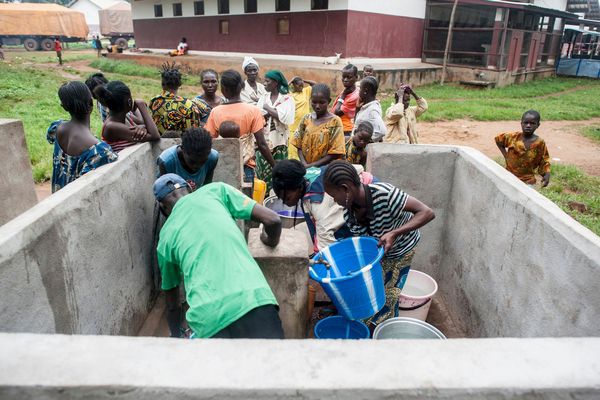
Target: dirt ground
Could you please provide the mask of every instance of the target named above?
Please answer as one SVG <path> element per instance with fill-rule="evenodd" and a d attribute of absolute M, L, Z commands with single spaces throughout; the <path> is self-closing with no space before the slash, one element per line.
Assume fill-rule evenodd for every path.
<path fill-rule="evenodd" d="M 600 176 L 600 145 L 593 141 L 583 136 L 578 132 L 584 127 L 593 124 L 600 124 L 600 117 L 586 121 L 543 121 L 540 127 L 536 133 L 546 141 L 553 163 L 573 164 L 592 176 Z M 490 158 L 496 158 L 502 156 L 494 143 L 494 137 L 501 132 L 514 131 L 520 130 L 520 125 L 518 121 L 507 121 L 485 122 L 466 120 L 454 120 L 442 122 L 419 123 L 419 142 L 423 144 L 441 144 L 469 146 L 481 151 Z"/>

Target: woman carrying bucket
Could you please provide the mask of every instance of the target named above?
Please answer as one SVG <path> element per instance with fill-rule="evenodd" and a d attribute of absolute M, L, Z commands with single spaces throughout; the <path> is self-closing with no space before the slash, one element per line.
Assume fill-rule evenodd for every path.
<path fill-rule="evenodd" d="M 324 188 L 337 204 L 344 208 L 344 218 L 353 236 L 367 236 L 376 238 L 386 253 L 381 261 L 384 277 L 386 301 L 381 310 L 365 321 L 371 329 L 387 319 L 398 316 L 398 304 L 401 291 L 409 271 L 415 248 L 420 239 L 419 229 L 435 218 L 434 212 L 424 203 L 387 183 L 362 184 L 355 168 L 348 161 L 336 160 L 329 165 L 323 176 Z"/>

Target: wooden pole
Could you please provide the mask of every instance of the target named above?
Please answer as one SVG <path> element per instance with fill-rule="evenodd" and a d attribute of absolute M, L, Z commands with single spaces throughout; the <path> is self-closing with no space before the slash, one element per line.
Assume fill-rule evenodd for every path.
<path fill-rule="evenodd" d="M 448 55 L 450 49 L 452 37 L 452 33 L 457 5 L 459 0 L 454 0 L 454 2 L 450 17 L 447 39 L 444 54 L 443 66 L 441 80 L 440 85 L 444 85 L 445 78 L 447 65 Z"/>

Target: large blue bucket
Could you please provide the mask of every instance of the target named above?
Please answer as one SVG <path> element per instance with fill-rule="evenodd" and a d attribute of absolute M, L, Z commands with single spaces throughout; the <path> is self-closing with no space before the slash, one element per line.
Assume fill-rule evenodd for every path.
<path fill-rule="evenodd" d="M 383 247 L 378 247 L 378 241 L 369 237 L 353 237 L 338 242 L 322 250 L 313 257 L 314 264 L 309 269 L 310 277 L 319 282 L 327 294 L 333 301 L 340 315 L 351 320 L 367 318 L 378 312 L 385 303 L 385 294 L 382 269 L 380 261 L 384 253 Z M 319 262 L 324 259 L 331 267 Z"/>

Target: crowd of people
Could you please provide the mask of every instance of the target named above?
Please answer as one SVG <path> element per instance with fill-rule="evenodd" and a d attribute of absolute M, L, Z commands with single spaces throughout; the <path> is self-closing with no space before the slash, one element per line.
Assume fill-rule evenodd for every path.
<path fill-rule="evenodd" d="M 289 206 L 302 208 L 312 241 L 312 250 L 317 252 L 337 241 L 352 236 L 369 236 L 377 238 L 386 251 L 382 262 L 385 280 L 386 304 L 378 313 L 366 321 L 371 329 L 388 318 L 398 316 L 398 299 L 420 237 L 419 229 L 434 219 L 435 214 L 427 205 L 393 185 L 381 181 L 365 170 L 368 147 L 374 142 L 418 144 L 417 118 L 428 110 L 427 102 L 408 85 L 402 84 L 395 93 L 395 101 L 384 114 L 377 98 L 379 86 L 373 67 L 365 65 L 360 82 L 358 67 L 348 64 L 341 70 L 343 90 L 334 97 L 327 85 L 296 76 L 289 80 L 278 70 L 267 71 L 261 83 L 259 63 L 247 56 L 241 65 L 246 78 L 233 69 L 218 73 L 210 68 L 201 72 L 200 81 L 203 92 L 192 99 L 177 94 L 182 84 L 182 74 L 174 63 L 165 63 L 161 70 L 162 92 L 147 102 L 133 98 L 129 87 L 122 81 L 109 81 L 100 73 L 93 74 L 84 82 L 69 82 L 60 87 L 58 94 L 63 108 L 70 114 L 70 121 L 53 121 L 47 132 L 48 141 L 54 145 L 52 188 L 55 192 L 89 171 L 117 160 L 119 152 L 135 144 L 170 137 L 181 138 L 181 143 L 164 150 L 157 159 L 157 179 L 154 185 L 154 194 L 166 221 L 161 231 L 157 252 L 168 308 L 168 320 L 172 336 L 181 337 L 184 331 L 178 288 L 183 279 L 188 307 L 186 320 L 193 337 L 254 337 L 279 338 L 283 335 L 275 298 L 233 219 L 255 220 L 263 224 L 261 239 L 266 245 L 277 246 L 281 232 L 281 223 L 278 215 L 230 186 L 212 180 L 220 156 L 211 143 L 216 137 L 239 139 L 243 165 L 243 180 L 251 184 L 260 180 L 266 184 L 268 190 Z M 506 133 L 496 136 L 496 142 L 507 163 L 507 169 L 529 185 L 536 184 L 535 171 L 542 175 L 542 185 L 547 186 L 550 176 L 549 155 L 544 141 L 533 133 L 540 125 L 540 114 L 530 109 L 522 116 L 522 132 Z M 94 101 L 103 124 L 99 141 L 90 130 Z M 309 315 L 313 307 L 316 285 L 309 286 Z"/>

